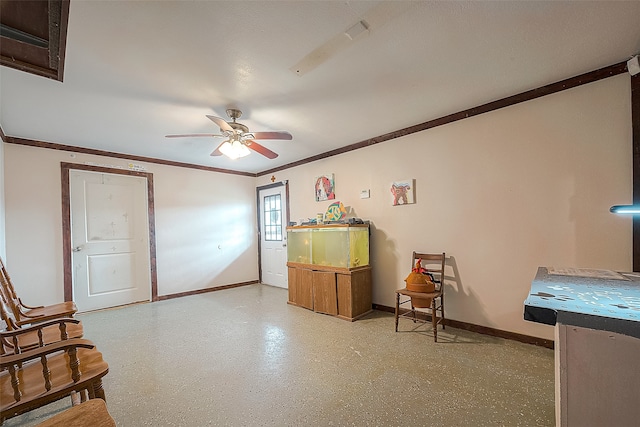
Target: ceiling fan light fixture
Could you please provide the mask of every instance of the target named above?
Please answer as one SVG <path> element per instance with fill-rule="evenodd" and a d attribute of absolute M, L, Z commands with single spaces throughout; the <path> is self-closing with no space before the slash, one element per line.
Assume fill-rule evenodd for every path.
<path fill-rule="evenodd" d="M 242 144 L 238 139 L 225 141 L 220 147 L 219 151 L 231 159 L 235 159 L 239 158 L 244 157 L 250 154 L 249 148 Z"/>

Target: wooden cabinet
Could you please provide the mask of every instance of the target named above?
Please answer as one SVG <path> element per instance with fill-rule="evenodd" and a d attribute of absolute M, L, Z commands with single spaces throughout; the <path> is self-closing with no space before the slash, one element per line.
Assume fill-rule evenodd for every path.
<path fill-rule="evenodd" d="M 287 227 L 287 255 L 289 298 L 288 303 L 326 314 L 336 316 L 342 319 L 353 321 L 372 311 L 372 299 L 371 268 L 369 264 L 369 224 L 332 224 L 330 225 L 297 226 Z"/>
<path fill-rule="evenodd" d="M 289 304 L 300 306 L 317 312 L 336 316 L 345 320 L 353 321 L 371 312 L 372 307 L 371 267 L 367 266 L 349 270 L 338 270 L 334 268 L 324 268 L 312 265 L 300 265 L 293 263 L 288 263 L 289 291 Z"/>

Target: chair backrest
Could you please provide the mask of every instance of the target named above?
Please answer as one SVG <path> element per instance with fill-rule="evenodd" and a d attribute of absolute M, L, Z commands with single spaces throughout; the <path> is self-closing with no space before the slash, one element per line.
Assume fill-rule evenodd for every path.
<path fill-rule="evenodd" d="M 9 331 L 13 330 L 18 329 L 17 325 L 15 324 L 15 320 L 13 316 L 9 312 L 5 304 L 4 298 L 0 298 L 0 318 L 3 324 L 3 329 Z M 0 296 L 2 293 L 0 290 Z"/>
<path fill-rule="evenodd" d="M 9 280 L 9 277 L 4 268 L 4 264 L 0 270 L 0 297 L 7 308 L 8 307 L 10 309 L 13 315 L 14 319 L 18 320 L 21 318 L 21 314 L 20 310 L 19 303 L 14 295 L 14 291 L 12 286 Z M 2 261 L 0 258 L 0 264 Z"/>
<path fill-rule="evenodd" d="M 0 256 L 0 280 L 3 286 L 8 293 L 10 298 L 18 298 L 14 288 L 3 261 Z"/>
<path fill-rule="evenodd" d="M 434 280 L 433 280 L 436 285 L 436 289 L 442 291 L 445 277 L 445 266 L 446 256 L 444 252 L 436 254 L 432 253 L 422 253 L 414 251 L 412 257 L 412 269 L 414 268 L 418 259 L 420 259 L 422 268 L 432 275 Z"/>

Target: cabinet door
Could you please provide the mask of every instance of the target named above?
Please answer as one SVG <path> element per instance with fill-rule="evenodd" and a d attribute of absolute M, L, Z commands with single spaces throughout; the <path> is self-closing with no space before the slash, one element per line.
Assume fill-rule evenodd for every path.
<path fill-rule="evenodd" d="M 337 274 L 338 308 L 338 314 L 348 319 L 352 319 L 357 317 L 372 310 L 371 269 L 365 269 L 352 272 L 348 274 Z"/>
<path fill-rule="evenodd" d="M 351 283 L 351 274 L 337 274 L 337 284 L 338 306 L 338 314 L 347 318 L 351 318 L 354 317 L 353 310 L 352 292 Z"/>
<path fill-rule="evenodd" d="M 314 311 L 334 315 L 338 314 L 337 302 L 336 273 L 323 271 L 313 271 L 313 297 Z"/>
<path fill-rule="evenodd" d="M 297 269 L 288 266 L 288 301 L 292 303 L 297 304 L 297 289 L 298 285 L 297 276 Z"/>
<path fill-rule="evenodd" d="M 372 310 L 372 292 L 371 273 L 371 269 L 366 269 L 354 273 L 351 278 L 352 296 L 353 300 L 352 301 L 353 313 L 354 317 L 363 314 Z"/>
<path fill-rule="evenodd" d="M 297 284 L 296 291 L 296 304 L 303 307 L 313 310 L 314 309 L 313 290 L 313 271 L 306 269 L 296 269 L 297 276 L 296 279 Z"/>

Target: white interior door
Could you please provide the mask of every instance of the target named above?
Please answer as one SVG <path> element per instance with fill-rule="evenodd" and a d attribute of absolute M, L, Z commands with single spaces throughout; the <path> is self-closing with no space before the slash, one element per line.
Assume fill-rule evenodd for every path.
<path fill-rule="evenodd" d="M 285 186 L 280 186 L 259 191 L 260 209 L 261 262 L 262 283 L 275 286 L 286 288 L 288 279 L 286 265 L 287 256 L 286 249 L 286 213 Z"/>
<path fill-rule="evenodd" d="M 80 312 L 150 300 L 151 290 L 148 213 L 147 204 L 147 179 L 142 177 L 71 170 L 70 175 L 70 188 L 73 298 Z"/>

